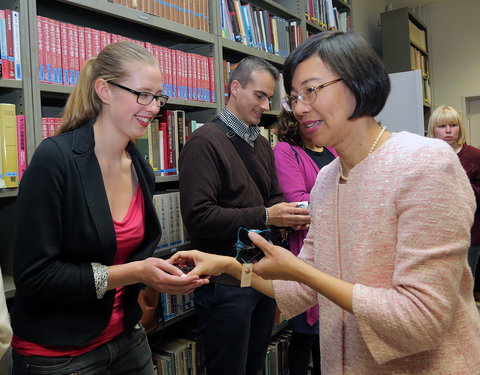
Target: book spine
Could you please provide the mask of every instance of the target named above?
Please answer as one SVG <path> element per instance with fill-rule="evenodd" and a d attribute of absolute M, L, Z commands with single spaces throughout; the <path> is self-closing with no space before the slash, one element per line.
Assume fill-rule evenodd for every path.
<path fill-rule="evenodd" d="M 13 34 L 13 23 L 12 10 L 6 9 L 5 12 L 6 24 L 7 46 L 8 67 L 7 74 L 7 79 L 15 79 L 14 53 Z"/>
<path fill-rule="evenodd" d="M 68 35 L 67 24 L 63 23 L 60 23 L 61 39 L 61 45 L 62 67 L 62 81 L 63 85 L 69 85 L 69 56 Z"/>
<path fill-rule="evenodd" d="M 16 80 L 22 80 L 21 52 L 20 41 L 20 28 L 19 11 L 12 11 L 13 31 L 13 42 L 14 52 L 13 50 L 14 58 L 14 76 Z"/>
<path fill-rule="evenodd" d="M 61 29 L 59 21 L 53 20 L 53 26 L 54 30 L 53 35 L 54 35 L 53 40 L 54 51 L 53 74 L 53 82 L 59 85 L 62 85 L 63 81 L 62 76 L 62 58 L 61 35 Z"/>
<path fill-rule="evenodd" d="M 14 188 L 18 187 L 18 170 L 17 147 L 16 111 L 14 104 L 1 103 L 0 106 L 0 114 L 2 161 L 3 177 L 7 188 Z"/>
<path fill-rule="evenodd" d="M 26 142 L 26 136 L 25 115 L 17 115 L 16 118 L 17 140 L 17 148 L 18 152 L 17 156 L 18 162 L 18 180 L 20 181 L 22 178 L 27 166 Z"/>

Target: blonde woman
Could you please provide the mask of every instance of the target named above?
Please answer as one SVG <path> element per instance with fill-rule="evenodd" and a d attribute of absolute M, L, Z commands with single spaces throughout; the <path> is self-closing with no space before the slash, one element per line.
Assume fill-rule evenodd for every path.
<path fill-rule="evenodd" d="M 184 273 L 165 261 L 151 257 L 161 236 L 160 225 L 151 199 L 155 186 L 154 172 L 130 140 L 144 135 L 148 125 L 169 98 L 162 93 L 162 75 L 157 61 L 145 48 L 131 42 L 118 42 L 105 47 L 98 56 L 87 61 L 80 74 L 80 79 L 67 102 L 58 134 L 43 141 L 36 150 L 21 182 L 17 201 L 18 229 L 14 246 L 14 274 L 16 290 L 12 314 L 14 374 L 120 374 L 152 375 L 154 371 L 149 347 L 143 327 L 138 324 L 141 314 L 137 299 L 142 283 L 172 294 L 187 293 L 204 282 L 195 277 L 179 277 Z"/>
<path fill-rule="evenodd" d="M 430 116 L 428 124 L 428 137 L 441 139 L 449 144 L 454 150 L 467 174 L 474 192 L 477 204 L 474 221 L 471 231 L 471 244 L 468 253 L 468 262 L 472 271 L 474 278 L 480 254 L 480 210 L 477 209 L 480 205 L 480 149 L 466 144 L 466 134 L 460 117 L 457 111 L 450 106 L 442 105 L 437 108 Z M 475 300 L 480 301 L 480 293 L 477 293 L 478 283 L 476 283 L 476 287 Z"/>

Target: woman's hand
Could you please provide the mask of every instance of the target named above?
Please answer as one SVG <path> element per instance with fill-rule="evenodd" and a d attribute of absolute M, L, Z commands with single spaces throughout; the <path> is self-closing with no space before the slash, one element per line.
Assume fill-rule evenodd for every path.
<path fill-rule="evenodd" d="M 234 258 L 225 256 L 211 254 L 195 250 L 190 250 L 186 251 L 180 251 L 175 254 L 167 261 L 172 264 L 183 264 L 189 266 L 194 266 L 193 270 L 188 273 L 189 276 L 203 277 L 216 276 L 226 272 L 229 264 L 236 261 Z"/>
<path fill-rule="evenodd" d="M 195 275 L 186 275 L 178 268 L 171 263 L 165 260 L 158 258 L 153 257 L 145 259 L 141 262 L 140 273 L 143 283 L 165 293 L 172 294 L 188 294 L 196 288 L 209 282 L 207 279 L 202 279 Z"/>
<path fill-rule="evenodd" d="M 264 279 L 269 280 L 297 280 L 296 270 L 300 261 L 289 251 L 281 247 L 273 245 L 258 234 L 250 231 L 249 236 L 253 243 L 262 250 L 265 255 L 261 260 L 253 265 L 253 271 Z"/>

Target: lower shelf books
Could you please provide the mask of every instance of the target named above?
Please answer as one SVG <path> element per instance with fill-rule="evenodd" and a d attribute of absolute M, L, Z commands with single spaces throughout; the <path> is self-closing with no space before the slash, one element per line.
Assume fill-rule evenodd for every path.
<path fill-rule="evenodd" d="M 288 349 L 291 339 L 291 331 L 286 329 L 273 336 L 268 347 L 262 371 L 262 375 L 286 375 L 289 373 L 288 368 Z"/>
<path fill-rule="evenodd" d="M 162 231 L 162 237 L 157 247 L 158 250 L 182 244 L 188 242 L 188 236 L 184 227 L 180 210 L 180 198 L 178 190 L 154 195 L 153 200 L 156 211 L 159 218 Z"/>

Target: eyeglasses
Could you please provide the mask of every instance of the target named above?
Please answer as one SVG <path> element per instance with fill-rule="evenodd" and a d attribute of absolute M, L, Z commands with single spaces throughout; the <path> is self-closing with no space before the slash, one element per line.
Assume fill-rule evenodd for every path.
<path fill-rule="evenodd" d="M 158 107 L 163 107 L 167 102 L 170 96 L 163 94 L 155 95 L 151 93 L 147 92 L 142 92 L 135 90 L 129 88 L 118 83 L 109 81 L 108 83 L 123 89 L 132 93 L 137 96 L 137 103 L 143 105 L 149 105 L 155 98 L 156 104 L 157 102 Z"/>
<path fill-rule="evenodd" d="M 281 99 L 281 103 L 285 110 L 289 112 L 293 112 L 295 106 L 298 100 L 298 99 L 303 103 L 308 105 L 313 103 L 316 99 L 318 91 L 322 89 L 343 79 L 344 78 L 337 78 L 337 79 L 327 82 L 315 87 L 305 88 L 301 90 L 296 96 L 286 96 Z"/>

